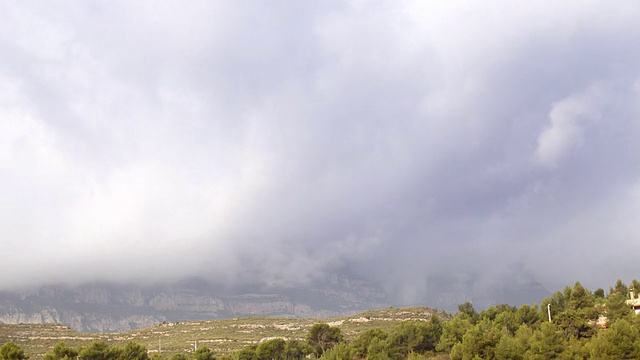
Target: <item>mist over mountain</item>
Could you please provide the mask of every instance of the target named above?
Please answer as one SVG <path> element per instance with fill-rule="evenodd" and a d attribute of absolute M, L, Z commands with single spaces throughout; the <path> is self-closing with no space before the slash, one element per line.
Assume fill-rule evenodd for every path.
<path fill-rule="evenodd" d="M 499 303 L 521 304 L 538 302 L 549 295 L 548 291 L 530 279 L 525 282 L 514 281 L 489 290 L 485 293 L 472 292 L 472 278 L 463 286 L 442 283 L 434 288 L 434 292 L 415 304 L 398 303 L 398 298 L 386 293 L 384 289 L 372 282 L 343 275 L 334 274 L 306 286 L 292 287 L 267 287 L 257 284 L 232 287 L 213 284 L 203 279 L 194 278 L 173 283 L 146 285 L 103 283 L 84 284 L 79 286 L 51 285 L 17 291 L 0 291 L 0 323 L 64 324 L 78 331 L 99 332 L 126 331 L 164 322 L 189 321 L 254 316 L 309 318 L 321 318 L 350 315 L 369 310 L 396 306 L 430 304 L 438 308 L 455 312 L 458 304 L 470 301 L 479 309 Z"/>

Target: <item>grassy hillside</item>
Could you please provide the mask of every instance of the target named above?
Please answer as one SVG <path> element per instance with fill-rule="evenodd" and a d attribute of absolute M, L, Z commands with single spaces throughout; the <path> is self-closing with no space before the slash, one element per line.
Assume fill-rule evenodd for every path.
<path fill-rule="evenodd" d="M 451 315 L 443 311 L 425 307 L 411 307 L 409 308 L 393 308 L 369 311 L 352 316 L 326 319 L 258 318 L 243 318 L 187 322 L 165 323 L 137 330 L 120 333 L 80 333 L 61 325 L 10 325 L 0 324 L 0 344 L 9 341 L 13 341 L 20 345 L 32 359 L 41 359 L 45 353 L 50 351 L 57 342 L 62 341 L 73 347 L 87 345 L 94 340 L 104 340 L 113 345 L 120 345 L 132 340 L 146 346 L 149 350 L 150 355 L 158 351 L 160 343 L 163 355 L 169 356 L 175 353 L 193 351 L 195 340 L 201 346 L 207 346 L 219 354 L 226 354 L 239 349 L 249 344 L 276 337 L 288 339 L 304 339 L 309 328 L 315 323 L 326 322 L 333 326 L 339 327 L 347 339 L 355 337 L 359 332 L 376 327 L 385 330 L 390 330 L 400 322 L 406 320 L 427 320 L 434 314 L 444 319 L 449 319 Z"/>

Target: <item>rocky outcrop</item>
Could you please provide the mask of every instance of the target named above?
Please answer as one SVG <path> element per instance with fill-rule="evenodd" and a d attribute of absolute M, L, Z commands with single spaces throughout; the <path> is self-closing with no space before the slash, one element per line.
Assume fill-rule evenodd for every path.
<path fill-rule="evenodd" d="M 110 284 L 89 284 L 77 287 L 49 286 L 18 292 L 0 292 L 0 322 L 10 324 L 30 323 L 35 324 L 64 324 L 76 330 L 86 332 L 104 332 L 125 331 L 148 326 L 156 323 L 249 316 L 308 317 L 322 317 L 348 315 L 374 308 L 386 307 L 384 291 L 363 281 L 350 279 L 344 276 L 333 275 L 326 281 L 304 288 L 258 289 L 254 291 L 234 292 L 221 294 L 215 287 L 200 281 L 156 287 L 141 287 Z"/>

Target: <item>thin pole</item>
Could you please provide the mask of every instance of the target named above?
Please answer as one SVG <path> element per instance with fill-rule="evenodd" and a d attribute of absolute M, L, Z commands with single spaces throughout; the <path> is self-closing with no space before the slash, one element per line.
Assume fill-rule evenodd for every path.
<path fill-rule="evenodd" d="M 551 319 L 550 304 L 550 302 L 547 307 L 548 307 L 548 316 L 549 322 L 553 321 Z"/>

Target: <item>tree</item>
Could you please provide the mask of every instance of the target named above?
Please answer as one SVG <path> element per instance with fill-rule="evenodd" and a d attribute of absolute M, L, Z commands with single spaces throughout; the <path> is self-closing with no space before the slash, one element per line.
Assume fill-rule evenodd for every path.
<path fill-rule="evenodd" d="M 601 332 L 594 338 L 590 344 L 592 358 L 605 360 L 624 359 L 636 359 L 640 358 L 640 338 L 638 329 L 634 326 L 624 319 L 619 319 L 611 325 L 611 327 L 606 331 Z"/>
<path fill-rule="evenodd" d="M 0 347 L 0 360 L 24 360 L 30 358 L 24 352 L 22 348 L 13 342 L 7 342 Z"/>
<path fill-rule="evenodd" d="M 526 354 L 526 359 L 535 360 L 544 360 L 555 359 L 564 351 L 565 347 L 563 337 L 559 331 L 558 327 L 553 323 L 545 322 L 540 325 L 539 329 L 535 330 L 530 338 L 529 344 L 530 348 Z"/>
<path fill-rule="evenodd" d="M 120 352 L 119 348 L 110 348 L 106 342 L 102 341 L 93 341 L 88 347 L 84 348 L 79 352 L 79 356 L 84 360 L 109 360 L 118 359 Z"/>
<path fill-rule="evenodd" d="M 215 358 L 214 354 L 213 353 L 209 348 L 205 346 L 200 346 L 193 354 L 195 360 L 214 360 Z"/>
<path fill-rule="evenodd" d="M 257 360 L 257 358 L 256 351 L 258 346 L 254 344 L 253 345 L 249 345 L 244 347 L 239 351 L 236 354 L 236 359 L 239 360 Z"/>
<path fill-rule="evenodd" d="M 307 342 L 292 339 L 287 341 L 285 347 L 284 352 L 284 356 L 285 360 L 295 360 L 302 359 L 313 352 L 313 350 Z"/>
<path fill-rule="evenodd" d="M 459 304 L 458 307 L 458 312 L 455 316 L 460 316 L 467 319 L 474 325 L 479 319 L 479 315 L 475 309 L 474 308 L 472 303 L 470 302 L 466 302 L 463 304 Z"/>
<path fill-rule="evenodd" d="M 404 321 L 397 325 L 389 335 L 387 341 L 389 348 L 389 350 L 393 358 L 400 359 L 404 359 L 413 350 L 421 345 L 423 341 L 423 336 L 420 331 L 416 322 L 410 321 Z"/>
<path fill-rule="evenodd" d="M 537 308 L 524 304 L 517 309 L 515 314 L 516 318 L 516 322 L 519 324 L 525 324 L 531 326 L 537 325 L 541 321 Z"/>
<path fill-rule="evenodd" d="M 120 351 L 119 360 L 149 360 L 149 358 L 146 347 L 134 341 L 130 341 L 125 344 L 124 348 Z"/>
<path fill-rule="evenodd" d="M 501 336 L 500 332 L 495 329 L 489 320 L 484 319 L 469 329 L 464 335 L 461 342 L 454 345 L 451 351 L 451 359 L 456 360 L 471 360 L 477 356 L 483 359 L 491 359 L 495 358 L 495 348 L 499 341 Z"/>
<path fill-rule="evenodd" d="M 284 359 L 286 343 L 284 339 L 278 338 L 276 339 L 268 340 L 263 342 L 257 347 L 256 351 L 256 355 L 258 360 L 269 360 Z"/>
<path fill-rule="evenodd" d="M 323 352 L 331 348 L 343 340 L 343 336 L 339 328 L 335 327 L 332 327 L 325 323 L 319 323 L 312 326 L 307 335 L 307 341 L 314 350 L 316 356 L 320 357 Z"/>
<path fill-rule="evenodd" d="M 571 292 L 569 299 L 569 305 L 572 309 L 579 310 L 587 308 L 592 308 L 594 305 L 594 300 L 588 290 L 584 288 L 580 282 L 576 282 Z"/>
<path fill-rule="evenodd" d="M 605 304 L 606 304 L 606 308 L 607 324 L 609 325 L 619 319 L 627 318 L 631 316 L 632 312 L 631 308 L 625 303 L 627 298 L 626 294 L 616 291 L 615 291 L 607 297 Z"/>
<path fill-rule="evenodd" d="M 59 342 L 55 344 L 55 345 L 51 353 L 49 353 L 44 356 L 44 360 L 55 360 L 72 359 L 76 359 L 78 352 L 77 350 L 72 348 L 68 346 L 63 342 Z"/>
<path fill-rule="evenodd" d="M 422 347 L 418 350 L 431 351 L 436 350 L 438 343 L 443 332 L 443 326 L 442 322 L 438 316 L 432 315 L 428 322 L 421 326 L 422 335 L 424 336 Z"/>
<path fill-rule="evenodd" d="M 467 330 L 473 326 L 467 316 L 457 316 L 461 313 L 458 313 L 454 318 L 447 322 L 443 324 L 442 330 L 442 334 L 438 343 L 435 350 L 446 352 L 450 352 L 456 344 L 461 342 L 464 335 L 467 331 Z"/>
<path fill-rule="evenodd" d="M 508 334 L 503 334 L 496 346 L 495 354 L 497 360 L 520 360 L 524 359 L 525 354 L 529 348 L 528 342 L 534 331 L 524 323 L 516 330 L 515 335 Z"/>
<path fill-rule="evenodd" d="M 392 360 L 389 350 L 387 342 L 380 338 L 376 337 L 371 340 L 367 349 L 367 353 L 366 360 Z"/>
<path fill-rule="evenodd" d="M 610 289 L 610 295 L 616 293 L 623 295 L 626 298 L 629 292 L 628 288 L 620 278 L 616 282 L 614 287 Z"/>
<path fill-rule="evenodd" d="M 378 328 L 369 329 L 359 334 L 351 343 L 352 354 L 354 357 L 362 359 L 367 358 L 367 354 L 370 343 L 375 339 L 379 339 L 383 341 L 387 339 L 388 334 L 382 330 Z"/>
<path fill-rule="evenodd" d="M 320 359 L 331 360 L 347 360 L 351 358 L 351 351 L 349 347 L 344 343 L 339 343 L 332 348 L 323 353 Z"/>
<path fill-rule="evenodd" d="M 438 341 L 442 333 L 442 325 L 440 321 L 437 317 L 432 317 L 428 323 L 413 321 L 404 321 L 397 325 L 389 335 L 387 339 L 390 354 L 394 358 L 403 359 L 413 352 L 423 353 L 427 351 L 435 350 Z"/>

